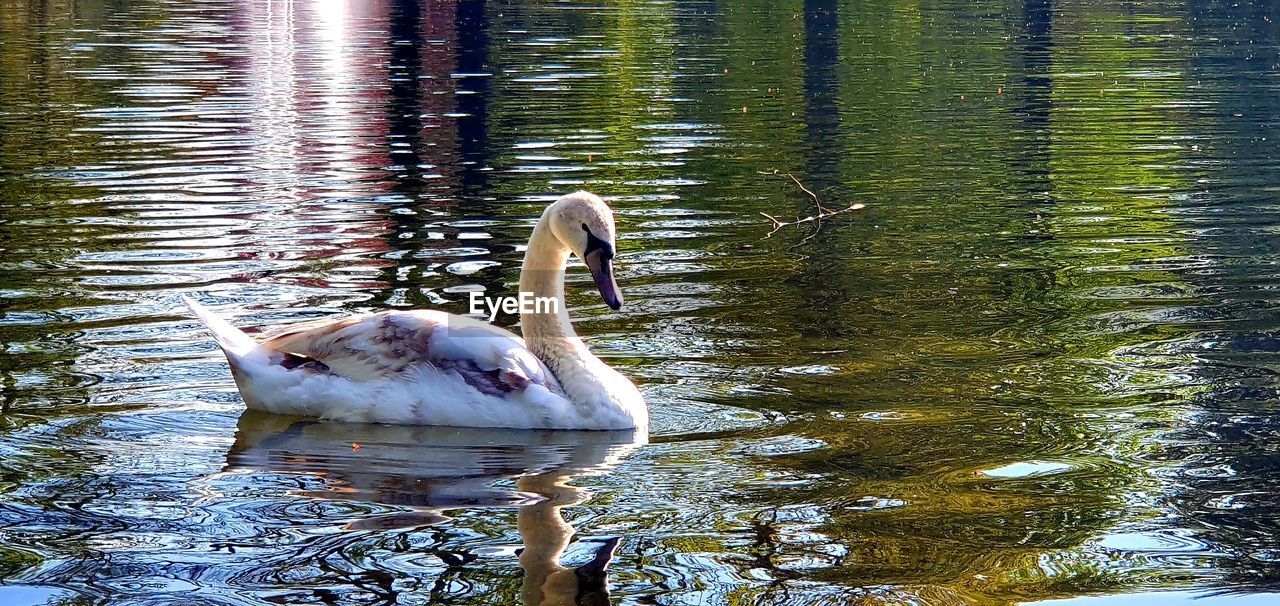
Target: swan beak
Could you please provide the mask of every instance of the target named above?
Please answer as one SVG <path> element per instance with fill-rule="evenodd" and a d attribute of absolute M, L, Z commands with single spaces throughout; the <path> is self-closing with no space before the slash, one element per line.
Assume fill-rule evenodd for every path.
<path fill-rule="evenodd" d="M 602 247 L 586 253 L 583 259 L 591 274 L 603 300 L 611 309 L 616 310 L 621 308 L 623 300 L 614 276 L 612 265 L 612 250 Z"/>

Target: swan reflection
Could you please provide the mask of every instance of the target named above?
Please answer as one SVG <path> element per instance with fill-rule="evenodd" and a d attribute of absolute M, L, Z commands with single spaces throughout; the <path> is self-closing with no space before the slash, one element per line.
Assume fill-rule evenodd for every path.
<path fill-rule="evenodd" d="M 568 483 L 578 477 L 601 473 L 647 442 L 647 435 L 631 431 L 605 432 L 536 431 L 331 423 L 248 411 L 239 420 L 236 437 L 221 475 L 262 472 L 317 478 L 320 482 L 292 492 L 300 497 L 363 502 L 402 507 L 405 511 L 371 516 L 350 522 L 347 528 L 368 530 L 426 526 L 449 521 L 444 511 L 475 507 L 518 506 L 517 526 L 524 545 L 518 552 L 524 575 L 521 596 L 525 605 L 608 604 L 607 569 L 620 538 L 594 542 L 591 561 L 573 568 L 561 565 L 560 558 L 576 532 L 562 517 L 561 508 L 585 501 L 589 493 Z M 494 485 L 505 480 L 514 480 L 515 490 Z"/>

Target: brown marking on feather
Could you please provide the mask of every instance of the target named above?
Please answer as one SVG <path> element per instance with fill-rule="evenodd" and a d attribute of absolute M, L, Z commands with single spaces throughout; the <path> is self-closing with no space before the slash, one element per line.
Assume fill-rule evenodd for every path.
<path fill-rule="evenodd" d="M 529 387 L 532 382 L 526 377 L 505 371 L 498 371 L 497 379 L 502 383 L 511 386 L 513 389 L 522 391 Z"/>
<path fill-rule="evenodd" d="M 320 361 L 308 357 L 286 352 L 281 354 L 281 358 L 278 364 L 288 370 L 302 370 L 312 372 L 319 374 L 331 374 L 329 367 Z"/>
<path fill-rule="evenodd" d="M 481 369 L 471 360 L 451 360 L 442 365 L 441 369 L 452 370 L 470 386 L 484 394 L 499 397 L 504 396 L 517 388 L 511 383 L 503 380 L 504 372 L 499 370 L 486 371 Z M 527 387 L 528 381 L 526 380 L 521 388 Z"/>
<path fill-rule="evenodd" d="M 476 360 L 443 358 L 431 351 L 431 337 L 434 330 L 443 329 L 437 321 L 426 321 L 409 313 L 399 312 L 385 312 L 336 320 L 319 320 L 272 330 L 262 336 L 262 343 L 267 347 L 294 357 L 282 363 L 357 380 L 363 380 L 403 373 L 414 367 L 427 367 L 458 376 L 468 385 L 483 394 L 499 397 L 529 388 L 535 382 L 517 371 L 496 369 L 483 370 Z M 536 383 L 556 393 L 563 394 L 552 373 L 547 372 L 547 379 Z"/>

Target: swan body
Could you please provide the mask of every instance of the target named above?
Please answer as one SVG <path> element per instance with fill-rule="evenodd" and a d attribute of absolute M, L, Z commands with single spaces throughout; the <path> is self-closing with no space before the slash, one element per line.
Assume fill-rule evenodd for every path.
<path fill-rule="evenodd" d="M 188 297 L 183 299 L 214 335 L 227 358 L 240 393 L 249 409 L 343 421 L 417 425 L 596 430 L 647 429 L 648 411 L 641 393 L 629 380 L 593 355 L 573 330 L 565 309 L 563 288 L 564 266 L 571 252 L 585 261 L 605 302 L 617 310 L 622 302 L 612 275 L 614 228 L 611 211 L 599 198 L 585 191 L 565 196 L 548 207 L 534 229 L 522 268 L 520 290 L 536 297 L 553 297 L 556 305 L 520 314 L 525 338 L 473 318 L 432 310 L 392 311 L 291 325 L 265 333 L 254 339 Z"/>

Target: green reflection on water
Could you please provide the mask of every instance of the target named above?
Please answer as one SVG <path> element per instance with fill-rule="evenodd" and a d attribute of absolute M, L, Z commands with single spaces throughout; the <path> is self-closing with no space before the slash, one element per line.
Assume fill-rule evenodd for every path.
<path fill-rule="evenodd" d="M 1181 558 L 1148 546 L 1107 546 L 1105 538 L 1187 530 L 1168 505 L 1182 462 L 1163 460 L 1166 436 L 1196 415 L 1211 386 L 1196 355 L 1163 351 L 1206 330 L 1199 305 L 1224 303 L 1197 283 L 1206 245 L 1181 215 L 1212 171 L 1190 142 L 1217 134 L 1189 62 L 1233 30 L 1208 9 L 1179 4 L 774 2 L 510 4 L 432 2 L 321 9 L 211 2 L 189 10 L 167 3 L 0 4 L 0 174 L 3 308 L 4 520 L 16 524 L 0 562 L 4 578 L 87 591 L 64 558 L 111 577 L 104 554 L 137 557 L 134 570 L 163 579 L 192 574 L 155 563 L 204 559 L 224 527 L 287 524 L 289 501 L 246 479 L 236 503 L 264 515 L 210 512 L 174 473 L 209 474 L 240 409 L 205 339 L 170 306 L 178 292 L 201 291 L 243 306 L 243 323 L 267 325 L 321 313 L 419 305 L 464 311 L 458 287 L 511 288 L 532 216 L 554 194 L 585 187 L 613 199 L 624 233 L 618 269 L 633 308 L 611 315 L 575 282 L 570 298 L 594 347 L 647 385 L 669 435 L 597 484 L 577 526 L 626 535 L 614 581 L 623 599 L 729 603 L 850 599 L 999 603 L 1155 586 L 1211 585 L 1223 569 L 1250 568 L 1230 532 L 1188 543 Z M 431 596 L 477 601 L 489 590 L 515 601 L 517 569 L 499 560 L 388 573 L 400 579 L 437 575 Z M 225 523 L 150 530 L 158 547 L 129 549 L 109 530 L 114 517 L 160 518 L 153 491 Z M 471 511 L 431 541 L 444 550 L 509 544 L 512 514 Z M 771 236 L 759 213 L 800 218 L 814 206 L 785 174 L 795 174 L 831 207 L 865 201 L 867 210 Z M 359 565 L 377 567 L 377 551 L 403 538 L 376 533 L 348 539 Z M 271 593 L 277 587 L 260 579 L 248 588 L 211 581 L 215 592 Z M 298 563 L 292 589 L 322 587 L 324 579 Z M 92 515 L 60 519 L 65 501 L 91 505 Z M 359 582 L 343 580 L 339 598 L 360 602 Z M 131 458 L 139 443 L 155 448 L 156 460 Z M 49 537 L 60 524 L 90 536 Z M 183 546 L 164 532 L 194 536 Z"/>

